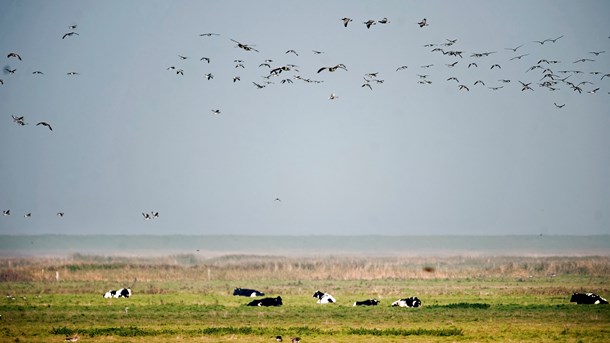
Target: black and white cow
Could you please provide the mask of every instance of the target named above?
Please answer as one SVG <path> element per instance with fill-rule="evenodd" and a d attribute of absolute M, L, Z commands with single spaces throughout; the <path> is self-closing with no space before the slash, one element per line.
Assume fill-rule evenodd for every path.
<path fill-rule="evenodd" d="M 571 297 L 570 302 L 575 302 L 578 304 L 608 304 L 608 301 L 604 298 L 596 294 L 592 293 L 573 293 Z"/>
<path fill-rule="evenodd" d="M 362 301 L 358 301 L 354 302 L 353 306 L 375 306 L 379 304 L 379 300 L 375 299 L 367 299 L 369 300 Z"/>
<path fill-rule="evenodd" d="M 317 303 L 319 304 L 336 303 L 336 299 L 331 295 L 327 293 L 322 292 L 318 290 L 313 294 L 314 299 L 315 298 L 319 298 L 318 299 Z"/>
<path fill-rule="evenodd" d="M 277 296 L 276 298 L 266 298 L 254 300 L 247 304 L 247 306 L 279 306 L 283 305 L 281 296 Z"/>
<path fill-rule="evenodd" d="M 251 297 L 264 296 L 265 294 L 256 290 L 252 289 L 239 288 L 235 288 L 233 294 L 235 296 L 242 296 Z"/>
<path fill-rule="evenodd" d="M 104 294 L 104 298 L 118 298 L 122 297 L 129 298 L 132 294 L 132 293 L 131 289 L 127 288 L 120 288 L 122 289 L 114 290 L 110 290 Z"/>
<path fill-rule="evenodd" d="M 410 298 L 406 298 L 400 299 L 392 303 L 392 306 L 395 307 L 395 306 L 404 307 L 414 308 L 421 307 L 421 300 L 416 297 L 408 297 Z"/>

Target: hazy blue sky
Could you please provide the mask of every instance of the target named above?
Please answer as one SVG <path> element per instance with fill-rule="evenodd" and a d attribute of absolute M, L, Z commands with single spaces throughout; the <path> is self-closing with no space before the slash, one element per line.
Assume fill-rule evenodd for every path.
<path fill-rule="evenodd" d="M 3 1 L 0 13 L 0 45 L 3 58 L 0 91 L 0 209 L 12 211 L 10 216 L 0 216 L 0 233 L 249 234 L 608 234 L 610 229 L 610 75 L 610 39 L 610 1 L 31 1 Z M 271 68 L 259 65 L 269 59 L 272 68 L 293 64 L 298 66 L 266 80 Z M 373 90 L 363 87 L 365 73 L 376 73 L 381 83 L 370 81 Z M 386 17 L 390 22 L 366 28 L 363 22 Z M 160 211 L 159 219 L 144 221 L 141 212 Z M 230 39 L 252 46 L 259 52 L 239 49 Z M 348 71 L 316 71 L 342 63 Z M 24 116 L 25 126 L 17 125 L 10 115 Z M 461 57 L 433 50 L 461 51 Z M 417 23 L 425 17 L 430 25 L 420 28 Z M 35 124 L 48 121 L 53 130 Z M 344 28 L 342 17 L 354 19 Z M 519 81 L 532 84 L 524 91 Z M 13 51 L 23 59 L 6 56 Z M 583 89 L 580 94 L 567 81 Z M 180 76 L 170 66 L 184 70 Z M 252 82 L 267 86 L 259 90 Z M 70 31 L 79 33 L 62 39 Z"/>

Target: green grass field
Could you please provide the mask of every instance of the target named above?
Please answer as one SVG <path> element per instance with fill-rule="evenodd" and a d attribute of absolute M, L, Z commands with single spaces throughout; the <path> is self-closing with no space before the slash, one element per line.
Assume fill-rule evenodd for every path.
<path fill-rule="evenodd" d="M 68 259 L 43 260 L 39 259 L 1 260 L 0 290 L 4 296 L 0 301 L 0 342 L 62 342 L 68 336 L 79 334 L 79 342 L 274 342 L 277 334 L 287 339 L 298 335 L 302 342 L 399 342 L 407 341 L 438 342 L 470 341 L 541 342 L 610 342 L 610 305 L 577 305 L 569 303 L 570 293 L 577 291 L 591 291 L 608 298 L 610 288 L 609 259 L 605 257 L 509 258 L 363 258 L 335 257 L 303 258 L 236 256 L 210 260 L 198 260 L 188 256 L 141 259 L 74 256 Z M 272 296 L 280 295 L 285 303 L 280 307 L 247 307 L 250 298 L 231 296 L 234 287 L 256 288 Z M 133 284 L 134 295 L 127 299 L 103 299 L 102 292 Z M 399 297 L 418 296 L 424 306 L 416 309 L 393 308 L 389 305 Z M 319 305 L 311 295 L 318 289 L 334 294 L 338 304 Z M 354 301 L 377 297 L 382 302 L 377 307 L 352 307 Z"/>

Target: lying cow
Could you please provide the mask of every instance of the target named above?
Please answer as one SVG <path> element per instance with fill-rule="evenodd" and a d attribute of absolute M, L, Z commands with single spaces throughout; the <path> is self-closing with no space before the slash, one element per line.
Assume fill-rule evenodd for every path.
<path fill-rule="evenodd" d="M 578 304 L 608 304 L 608 301 L 604 298 L 596 294 L 592 293 L 573 293 L 571 297 L 570 302 L 575 302 Z"/>
<path fill-rule="evenodd" d="M 403 307 L 416 308 L 421 306 L 421 301 L 416 297 L 410 297 L 408 298 L 400 299 L 392 303 L 393 308 L 394 307 L 396 306 Z"/>
<path fill-rule="evenodd" d="M 369 300 L 362 301 L 358 301 L 354 302 L 353 306 L 375 306 L 379 304 L 379 300 L 375 299 L 367 299 Z"/>
<path fill-rule="evenodd" d="M 265 294 L 256 290 L 250 289 L 239 288 L 235 288 L 233 294 L 235 296 L 242 296 L 251 297 L 264 296 Z"/>
<path fill-rule="evenodd" d="M 122 297 L 129 298 L 132 294 L 131 289 L 127 288 L 120 288 L 122 289 L 114 290 L 110 290 L 104 294 L 104 298 L 118 298 Z"/>
<path fill-rule="evenodd" d="M 318 299 L 317 303 L 320 304 L 332 303 L 336 303 L 336 299 L 331 295 L 327 293 L 322 292 L 318 290 L 313 294 L 314 299 L 315 298 L 319 298 Z"/>
<path fill-rule="evenodd" d="M 247 304 L 247 306 L 279 306 L 283 305 L 282 300 L 280 296 L 275 297 L 277 298 L 266 298 L 254 300 Z"/>

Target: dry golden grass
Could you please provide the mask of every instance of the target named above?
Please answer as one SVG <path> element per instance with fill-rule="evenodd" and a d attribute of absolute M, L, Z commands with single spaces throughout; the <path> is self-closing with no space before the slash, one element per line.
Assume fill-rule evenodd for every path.
<path fill-rule="evenodd" d="M 488 277 L 509 277 L 522 278 L 557 275 L 610 276 L 610 256 L 574 257 L 369 257 L 346 256 L 294 257 L 247 255 L 230 255 L 206 259 L 198 258 L 193 255 L 176 255 L 160 257 L 107 257 L 76 254 L 66 258 L 16 258 L 0 260 L 0 281 L 55 281 L 58 274 L 62 281 L 105 281 L 137 279 L 143 281 L 223 280 L 235 281 L 287 279 L 292 280 L 376 280 L 407 279 L 443 279 Z"/>

